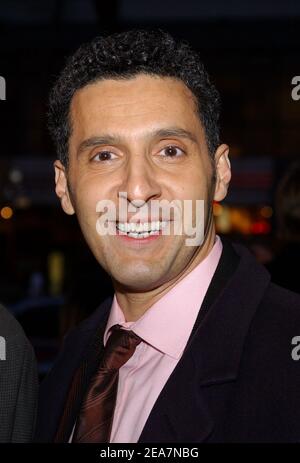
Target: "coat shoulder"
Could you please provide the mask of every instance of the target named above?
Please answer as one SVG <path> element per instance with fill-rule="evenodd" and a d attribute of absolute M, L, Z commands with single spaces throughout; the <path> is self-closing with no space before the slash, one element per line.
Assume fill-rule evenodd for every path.
<path fill-rule="evenodd" d="M 8 336 L 15 336 L 17 335 L 25 339 L 25 334 L 22 327 L 12 314 L 2 305 L 0 303 L 0 334 L 5 337 Z"/>
<path fill-rule="evenodd" d="M 300 323 L 300 296 L 299 294 L 284 288 L 272 282 L 271 282 L 266 292 L 262 302 L 265 306 L 269 307 L 272 311 L 273 315 L 286 324 L 290 324 L 294 326 L 295 322 Z"/>
<path fill-rule="evenodd" d="M 246 344 L 248 353 L 255 363 L 255 367 L 257 371 L 262 367 L 265 372 L 268 371 L 270 375 L 274 375 L 274 380 L 280 380 L 279 370 L 283 375 L 281 379 L 286 375 L 291 375 L 300 387 L 300 362 L 295 362 L 292 353 L 294 347 L 295 339 L 298 338 L 300 343 L 300 297 L 298 294 L 283 288 L 273 283 L 270 283 L 257 309 L 249 330 Z"/>
<path fill-rule="evenodd" d="M 10 352 L 26 352 L 30 357 L 34 358 L 33 348 L 24 331 L 21 325 L 11 313 L 4 306 L 0 304 L 0 335 L 1 339 L 4 339 L 6 343 L 9 343 L 10 348 Z"/>

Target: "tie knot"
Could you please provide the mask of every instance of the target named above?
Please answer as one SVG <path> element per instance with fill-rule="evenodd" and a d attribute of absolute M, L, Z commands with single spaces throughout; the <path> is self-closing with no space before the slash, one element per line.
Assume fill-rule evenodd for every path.
<path fill-rule="evenodd" d="M 114 325 L 111 332 L 110 336 L 107 341 L 104 352 L 101 364 L 101 368 L 109 370 L 118 370 L 122 365 L 126 363 L 133 354 L 137 346 L 141 342 L 141 338 L 139 337 L 132 331 L 122 329 L 120 325 Z"/>

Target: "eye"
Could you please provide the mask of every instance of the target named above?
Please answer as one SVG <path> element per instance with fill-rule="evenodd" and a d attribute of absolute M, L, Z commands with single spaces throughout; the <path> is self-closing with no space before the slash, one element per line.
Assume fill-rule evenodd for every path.
<path fill-rule="evenodd" d="M 160 151 L 161 154 L 162 152 L 165 157 L 173 158 L 178 157 L 184 155 L 184 151 L 180 148 L 176 146 L 170 145 Z"/>
<path fill-rule="evenodd" d="M 93 156 L 92 161 L 100 162 L 109 161 L 110 161 L 116 158 L 116 155 L 110 151 L 104 150 L 105 151 L 100 151 L 95 155 Z"/>

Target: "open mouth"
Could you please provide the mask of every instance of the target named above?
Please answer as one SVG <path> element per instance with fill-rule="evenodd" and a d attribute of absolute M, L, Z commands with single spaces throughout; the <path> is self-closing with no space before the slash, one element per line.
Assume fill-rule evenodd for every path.
<path fill-rule="evenodd" d="M 151 222 L 138 223 L 128 222 L 116 222 L 116 227 L 119 234 L 125 235 L 132 238 L 138 239 L 142 239 L 147 238 L 151 236 L 161 234 L 162 230 L 165 228 L 168 223 L 167 221 L 153 221 Z"/>

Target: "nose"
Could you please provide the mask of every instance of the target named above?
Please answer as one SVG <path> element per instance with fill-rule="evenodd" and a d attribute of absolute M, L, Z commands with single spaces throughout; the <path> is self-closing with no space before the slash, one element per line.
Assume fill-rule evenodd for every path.
<path fill-rule="evenodd" d="M 131 157 L 126 166 L 126 170 L 124 174 L 122 185 L 120 189 L 121 192 L 127 192 L 127 200 L 132 203 L 136 207 L 141 207 L 143 204 L 148 202 L 152 199 L 158 198 L 161 194 L 161 183 L 158 178 L 158 174 L 155 168 L 147 158 L 147 157 L 142 155 L 136 155 Z"/>

